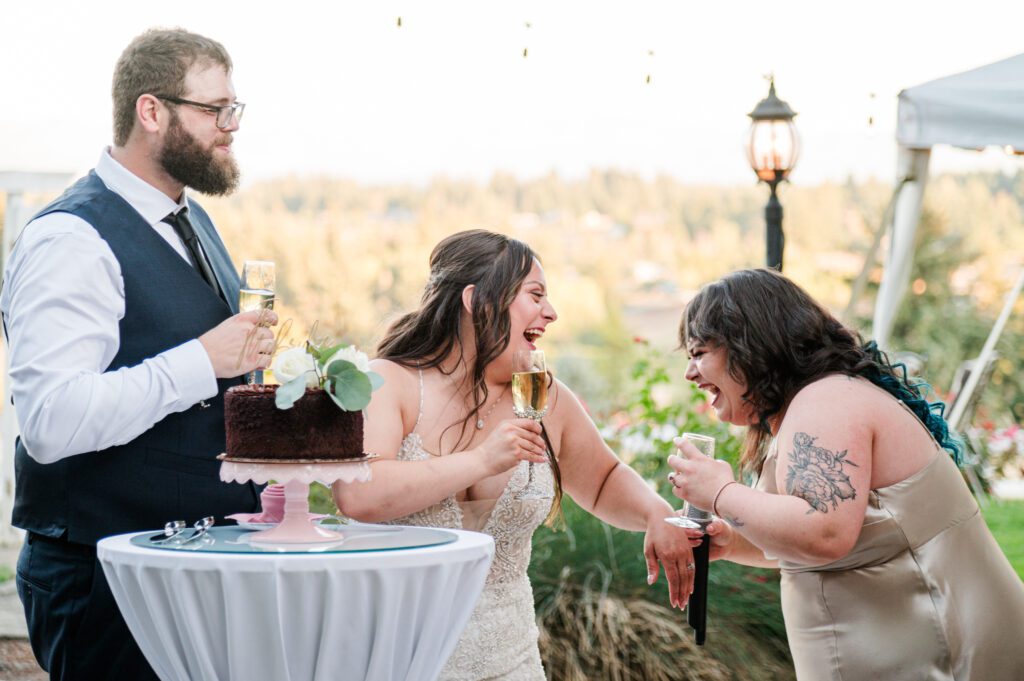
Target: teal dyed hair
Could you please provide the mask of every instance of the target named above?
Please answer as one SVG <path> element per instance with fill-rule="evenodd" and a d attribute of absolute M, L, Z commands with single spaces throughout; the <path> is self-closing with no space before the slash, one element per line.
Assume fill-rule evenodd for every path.
<path fill-rule="evenodd" d="M 875 368 L 869 366 L 860 374 L 873 383 L 891 394 L 906 405 L 932 434 L 937 442 L 950 453 L 958 464 L 962 463 L 963 446 L 961 442 L 950 429 L 944 415 L 946 405 L 941 401 L 929 402 L 927 396 L 932 387 L 924 381 L 912 382 L 903 363 L 892 364 L 873 340 L 861 346 L 873 363 Z"/>

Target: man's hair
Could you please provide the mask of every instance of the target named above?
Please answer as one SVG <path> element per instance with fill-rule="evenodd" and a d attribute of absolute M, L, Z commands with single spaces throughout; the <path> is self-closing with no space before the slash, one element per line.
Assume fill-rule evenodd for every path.
<path fill-rule="evenodd" d="M 135 109 L 138 98 L 144 94 L 157 94 L 180 98 L 185 94 L 185 76 L 196 63 L 222 66 L 228 74 L 232 69 L 232 61 L 221 43 L 183 29 L 151 29 L 134 39 L 122 53 L 115 67 L 112 86 L 114 117 L 114 142 L 117 147 L 127 143 L 135 122 Z"/>

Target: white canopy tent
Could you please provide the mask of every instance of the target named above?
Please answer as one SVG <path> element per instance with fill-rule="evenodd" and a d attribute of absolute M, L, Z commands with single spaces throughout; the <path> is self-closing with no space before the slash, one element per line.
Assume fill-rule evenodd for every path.
<path fill-rule="evenodd" d="M 920 216 L 924 189 L 927 178 L 931 147 L 940 144 L 979 150 L 991 146 L 1024 150 L 1024 53 L 983 67 L 931 81 L 902 91 L 898 101 L 897 141 L 899 145 L 897 168 L 897 195 L 894 200 L 890 246 L 874 311 L 873 335 L 881 348 L 888 348 L 896 314 L 909 282 L 913 261 L 915 235 Z M 1023 272 L 1008 296 L 1004 308 L 983 349 L 975 366 L 985 367 L 1024 282 Z M 950 423 L 959 429 L 967 404 L 983 371 L 973 371 L 950 415 Z"/>
<path fill-rule="evenodd" d="M 899 181 L 893 219 L 890 247 L 874 312 L 873 335 L 882 348 L 888 346 L 895 316 L 908 284 L 913 260 L 914 242 L 928 170 L 931 147 L 941 144 L 979 150 L 989 146 L 1009 147 L 1024 151 L 1024 53 L 989 65 L 908 88 L 900 93 L 898 103 L 897 141 L 899 145 L 897 175 Z"/>

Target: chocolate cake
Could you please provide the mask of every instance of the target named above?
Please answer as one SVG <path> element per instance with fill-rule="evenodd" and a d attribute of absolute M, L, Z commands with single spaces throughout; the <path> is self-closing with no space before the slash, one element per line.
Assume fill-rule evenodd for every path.
<path fill-rule="evenodd" d="M 231 387 L 225 394 L 225 423 L 227 442 L 227 457 L 236 459 L 289 460 L 343 460 L 363 457 L 363 413 L 342 411 L 322 389 L 307 389 L 305 394 L 288 410 L 278 409 L 275 403 L 276 385 L 255 384 Z"/>

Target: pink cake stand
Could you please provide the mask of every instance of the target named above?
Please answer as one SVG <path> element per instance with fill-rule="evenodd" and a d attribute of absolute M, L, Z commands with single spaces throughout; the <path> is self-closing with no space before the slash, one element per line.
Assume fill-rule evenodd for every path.
<path fill-rule="evenodd" d="M 377 456 L 371 454 L 358 459 L 343 462 L 329 461 L 290 461 L 283 463 L 228 458 L 224 455 L 218 457 L 222 462 L 219 478 L 225 482 L 245 483 L 251 481 L 262 485 L 273 479 L 283 484 L 285 493 L 284 516 L 281 522 L 273 528 L 248 535 L 251 542 L 271 544 L 313 544 L 342 541 L 342 534 L 313 524 L 309 517 L 308 493 L 310 484 L 315 481 L 329 486 L 336 481 L 351 483 L 371 480 L 371 472 L 368 462 Z"/>

